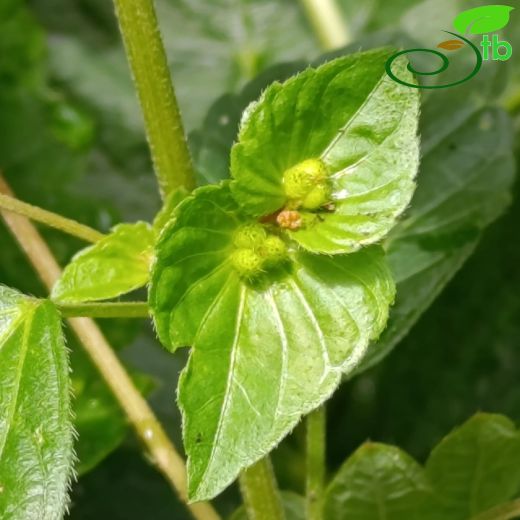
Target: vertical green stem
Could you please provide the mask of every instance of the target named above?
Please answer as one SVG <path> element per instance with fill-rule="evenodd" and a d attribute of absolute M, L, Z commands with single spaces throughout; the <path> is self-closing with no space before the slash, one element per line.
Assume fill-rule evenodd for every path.
<path fill-rule="evenodd" d="M 348 44 L 352 39 L 349 28 L 335 0 L 301 0 L 303 6 L 309 20 L 312 25 L 318 39 L 325 50 L 331 50 L 342 47 Z"/>
<path fill-rule="evenodd" d="M 278 489 L 274 472 L 270 459 L 266 457 L 242 472 L 240 476 L 240 486 L 246 509 L 249 520 L 285 520 L 285 515 L 281 499 Z"/>
<path fill-rule="evenodd" d="M 181 186 L 190 190 L 195 187 L 195 177 L 177 101 L 171 79 L 166 56 L 157 21 L 153 0 L 114 0 L 120 27 L 135 85 L 137 89 L 144 118 L 147 136 L 161 192 L 164 198 L 172 191 Z"/>
<path fill-rule="evenodd" d="M 306 498 L 307 520 L 322 520 L 323 516 L 323 501 L 326 461 L 325 463 L 326 451 L 326 408 L 323 406 L 307 416 L 306 458 Z"/>

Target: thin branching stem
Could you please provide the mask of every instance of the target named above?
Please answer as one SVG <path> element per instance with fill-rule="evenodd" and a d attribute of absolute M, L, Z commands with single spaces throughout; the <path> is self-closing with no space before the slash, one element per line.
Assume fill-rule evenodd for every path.
<path fill-rule="evenodd" d="M 242 472 L 239 479 L 240 486 L 247 514 L 249 520 L 285 520 L 285 515 L 273 468 L 269 457 L 265 457 Z"/>
<path fill-rule="evenodd" d="M 307 416 L 306 423 L 307 430 L 306 435 L 306 500 L 307 520 L 323 520 L 323 500 L 326 462 L 325 464 L 326 450 L 326 407 L 322 406 Z"/>
<path fill-rule="evenodd" d="M 171 77 L 154 7 L 152 0 L 114 0 L 120 28 L 135 85 L 137 90 L 144 119 L 149 146 L 160 188 L 163 198 L 180 186 L 189 190 L 193 189 L 196 183 L 191 159 L 184 132 L 182 120 Z"/>
<path fill-rule="evenodd" d="M 183 459 L 178 453 L 146 401 L 135 386 L 132 380 L 95 322 L 88 318 L 70 318 L 69 322 L 72 329 L 80 340 L 83 346 L 116 398 L 138 435 L 149 452 L 152 461 L 177 493 L 179 497 L 187 506 L 196 520 L 220 520 L 219 515 L 209 503 L 188 504 L 186 481 L 186 469 Z M 26 217 L 7 211 L 0 212 L 8 228 L 26 255 L 46 287 L 50 291 L 61 274 L 61 270 L 48 246 L 35 227 Z M 4 179 L 0 174 L 0 193 L 14 196 Z"/>
<path fill-rule="evenodd" d="M 71 235 L 88 242 L 94 243 L 105 237 L 104 234 L 90 227 L 70 219 L 38 207 L 21 201 L 4 193 L 0 193 L 0 209 L 22 215 L 33 220 Z"/>
<path fill-rule="evenodd" d="M 353 39 L 349 28 L 335 0 L 301 0 L 302 5 L 320 43 L 324 50 L 333 50 L 345 46 Z"/>

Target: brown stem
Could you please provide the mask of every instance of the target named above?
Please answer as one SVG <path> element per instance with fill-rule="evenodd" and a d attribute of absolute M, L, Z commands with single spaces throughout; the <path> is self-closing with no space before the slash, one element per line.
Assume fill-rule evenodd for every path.
<path fill-rule="evenodd" d="M 74 318 L 68 320 L 72 328 L 113 393 L 139 436 L 148 450 L 155 464 L 197 520 L 219 520 L 219 515 L 209 503 L 188 504 L 186 481 L 186 471 L 184 462 L 169 439 L 146 401 L 135 386 L 128 374 L 104 336 L 94 321 L 88 318 Z M 50 290 L 61 274 L 61 270 L 48 246 L 34 226 L 26 217 L 6 211 L 0 212 L 8 228 L 26 255 L 46 287 Z M 15 197 L 4 179 L 0 174 L 0 192 Z"/>

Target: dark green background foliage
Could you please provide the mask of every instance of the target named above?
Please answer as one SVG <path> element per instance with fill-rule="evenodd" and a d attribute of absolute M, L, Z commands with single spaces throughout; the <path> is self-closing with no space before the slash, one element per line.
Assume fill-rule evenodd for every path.
<path fill-rule="evenodd" d="M 103 0 L 5 0 L 0 7 L 0 167 L 21 198 L 106 231 L 119 221 L 150 220 L 160 207 L 139 113 L 110 4 Z M 520 190 L 517 186 L 508 212 L 486 230 L 473 255 L 385 361 L 343 384 L 329 404 L 328 470 L 332 474 L 366 439 L 395 444 L 423 463 L 435 444 L 448 432 L 479 410 L 501 413 L 520 423 L 520 388 L 517 381 L 520 362 L 520 243 L 517 236 L 520 217 Z M 158 10 L 200 181 L 213 182 L 228 176 L 228 159 L 242 109 L 273 80 L 286 78 L 319 58 L 321 50 L 296 0 L 158 0 Z M 72 338 L 71 352 L 80 476 L 73 488 L 70 519 L 110 518 L 128 520 L 151 516 L 156 520 L 188 517 L 161 478 L 143 458 L 112 397 Z M 422 117 L 423 146 L 434 148 L 438 156 L 422 159 L 435 175 L 434 163 L 445 161 L 467 139 L 476 149 L 467 153 L 484 154 L 475 135 L 484 105 L 497 103 L 520 89 L 520 62 L 515 58 L 509 63 L 494 64 L 471 83 L 426 97 Z M 431 45 L 457 12 L 478 3 L 431 0 L 340 2 L 356 39 L 353 49 L 374 47 L 389 42 L 423 41 Z M 180 416 L 172 405 L 175 380 L 185 361 L 184 354 L 168 355 L 155 340 L 152 330 L 135 322 L 105 322 L 104 329 L 130 368 L 140 367 L 135 379 L 150 392 L 152 405 L 180 447 Z M 477 200 L 463 196 L 455 201 L 467 207 L 488 208 L 479 220 L 471 211 L 455 230 L 448 226 L 431 239 L 430 246 L 456 262 L 474 247 L 481 231 L 509 202 L 482 188 L 506 186 L 512 180 L 501 164 L 493 163 L 474 181 L 468 168 L 468 185 L 480 187 Z M 43 289 L 5 229 L 0 226 L 0 283 L 43 297 Z M 274 459 L 282 488 L 303 491 L 303 428 L 299 428 L 275 452 Z M 64 265 L 83 244 L 51 231 L 43 230 L 60 262 Z M 216 501 L 223 513 L 231 513 L 239 503 L 237 489 L 231 488 Z M 487 157 L 498 155 L 512 135 L 506 122 L 494 149 L 486 150 Z M 514 46 L 518 40 L 520 22 L 513 13 L 507 33 Z M 429 303 L 410 287 L 412 306 L 427 308 Z M 389 331 L 382 341 L 389 351 L 397 341 Z M 520 127 L 520 116 L 513 114 L 516 128 Z M 467 162 L 463 157 L 458 164 L 461 172 Z"/>

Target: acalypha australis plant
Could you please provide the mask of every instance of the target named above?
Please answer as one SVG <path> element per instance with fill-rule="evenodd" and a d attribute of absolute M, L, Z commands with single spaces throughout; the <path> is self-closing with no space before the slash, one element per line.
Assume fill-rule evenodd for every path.
<path fill-rule="evenodd" d="M 260 95 L 244 104 L 237 130 L 220 163 L 198 163 L 196 142 L 190 155 L 151 0 L 115 0 L 119 25 L 140 102 L 163 205 L 153 222 L 120 223 L 106 233 L 17 199 L 4 179 L 0 183 L 0 207 L 6 224 L 51 294 L 43 300 L 0 285 L 0 518 L 8 520 L 47 520 L 63 518 L 69 505 L 68 493 L 76 468 L 74 395 L 79 384 L 71 367 L 61 320 L 66 320 L 141 439 L 152 462 L 164 476 L 192 516 L 200 520 L 222 518 L 212 501 L 237 480 L 245 503 L 233 513 L 232 519 L 269 520 L 496 520 L 517 517 L 520 507 L 513 499 L 520 489 L 520 434 L 508 418 L 480 413 L 440 441 L 422 466 L 398 447 L 368 442 L 352 454 L 335 474 L 326 474 L 325 404 L 343 382 L 374 366 L 394 347 L 472 251 L 482 230 L 503 211 L 513 176 L 509 119 L 501 108 L 461 101 L 460 90 L 422 97 L 405 55 L 392 62 L 393 71 L 403 82 L 392 81 L 384 67 L 397 50 L 392 46 L 341 52 L 300 68 L 299 72 L 262 86 Z M 147 403 L 144 386 L 125 369 L 92 318 L 150 318 L 159 341 L 172 354 L 182 346 L 190 351 L 176 387 L 186 465 Z M 279 488 L 269 454 L 305 420 L 305 496 Z M 31 219 L 90 243 L 62 271 Z M 458 126 L 440 134 L 434 122 L 458 111 L 465 112 Z M 203 170 L 210 168 L 219 182 L 203 182 Z M 126 295 L 145 295 L 149 297 L 135 302 Z M 476 146 L 474 156 L 458 150 Z"/>

